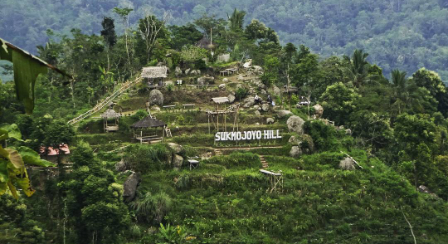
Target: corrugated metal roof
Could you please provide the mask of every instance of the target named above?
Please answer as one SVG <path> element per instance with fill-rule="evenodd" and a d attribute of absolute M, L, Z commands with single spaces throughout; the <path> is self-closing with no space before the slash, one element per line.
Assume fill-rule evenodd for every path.
<path fill-rule="evenodd" d="M 229 101 L 228 97 L 214 97 L 216 98 L 212 98 L 213 102 L 218 103 L 216 104 L 228 103 Z"/>

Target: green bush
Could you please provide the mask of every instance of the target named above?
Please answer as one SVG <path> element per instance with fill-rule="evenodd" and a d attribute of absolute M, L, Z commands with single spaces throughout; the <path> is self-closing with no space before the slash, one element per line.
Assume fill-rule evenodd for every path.
<path fill-rule="evenodd" d="M 215 164 L 224 166 L 229 169 L 236 167 L 253 168 L 259 168 L 261 167 L 261 163 L 258 155 L 251 153 L 246 152 L 246 153 L 239 152 L 235 152 L 227 156 L 216 156 L 204 161 L 204 163 L 209 164 Z"/>

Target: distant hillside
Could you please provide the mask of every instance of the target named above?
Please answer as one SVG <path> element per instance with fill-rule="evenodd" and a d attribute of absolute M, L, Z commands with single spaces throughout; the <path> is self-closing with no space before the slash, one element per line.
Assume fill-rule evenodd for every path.
<path fill-rule="evenodd" d="M 362 48 L 371 54 L 370 61 L 383 67 L 386 73 L 395 68 L 405 70 L 410 74 L 422 67 L 437 71 L 443 78 L 448 79 L 448 0 L 409 1 L 397 0 L 322 0 L 318 1 L 312 0 L 281 1 L 271 0 L 210 0 L 206 1 L 194 0 L 104 0 L 91 1 L 87 0 L 43 0 L 39 1 L 25 0 L 1 0 L 0 5 L 0 36 L 5 39 L 34 52 L 35 46 L 44 44 L 46 40 L 46 30 L 50 28 L 61 33 L 68 33 L 71 28 L 80 28 L 86 33 L 99 33 L 103 16 L 112 16 L 121 22 L 111 10 L 115 6 L 135 8 L 130 17 L 131 25 L 143 16 L 145 9 L 151 8 L 154 13 L 159 16 L 165 11 L 171 11 L 172 17 L 170 23 L 175 24 L 182 24 L 195 19 L 206 13 L 224 18 L 235 8 L 247 11 L 246 24 L 254 17 L 278 32 L 283 43 L 291 42 L 308 46 L 314 51 L 324 56 L 349 54 L 356 48 Z"/>

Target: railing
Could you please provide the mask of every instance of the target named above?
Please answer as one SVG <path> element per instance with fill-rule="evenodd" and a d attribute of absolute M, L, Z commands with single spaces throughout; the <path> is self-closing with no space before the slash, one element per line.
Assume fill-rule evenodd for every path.
<path fill-rule="evenodd" d="M 85 119 L 95 113 L 99 111 L 109 104 L 116 98 L 127 90 L 132 86 L 140 82 L 141 82 L 142 79 L 143 78 L 139 77 L 132 81 L 128 81 L 121 86 L 120 89 L 116 90 L 114 93 L 107 97 L 101 102 L 96 105 L 95 107 L 88 111 L 69 121 L 68 120 L 68 124 L 73 125 Z"/>

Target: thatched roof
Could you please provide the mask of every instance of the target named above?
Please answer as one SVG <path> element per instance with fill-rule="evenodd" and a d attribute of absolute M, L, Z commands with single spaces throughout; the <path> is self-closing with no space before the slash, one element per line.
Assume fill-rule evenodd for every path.
<path fill-rule="evenodd" d="M 196 43 L 196 46 L 202 48 L 207 49 L 211 49 L 213 47 L 213 43 L 211 43 L 211 42 L 208 38 L 204 36 L 203 38 Z"/>
<path fill-rule="evenodd" d="M 165 66 L 156 66 L 154 67 L 144 67 L 142 71 L 141 76 L 144 78 L 166 78 L 167 76 L 167 67 Z"/>
<path fill-rule="evenodd" d="M 216 98 L 212 98 L 212 101 L 218 104 L 226 103 L 230 102 L 229 101 L 228 97 L 214 97 Z"/>
<path fill-rule="evenodd" d="M 101 115 L 102 118 L 117 118 L 121 117 L 121 114 L 116 112 L 112 109 L 109 109 L 107 110 L 102 114 Z"/>
<path fill-rule="evenodd" d="M 162 121 L 155 119 L 154 119 L 149 116 L 148 116 L 143 119 L 135 123 L 130 127 L 135 128 L 141 128 L 158 127 L 162 127 L 166 126 L 166 123 Z"/>

